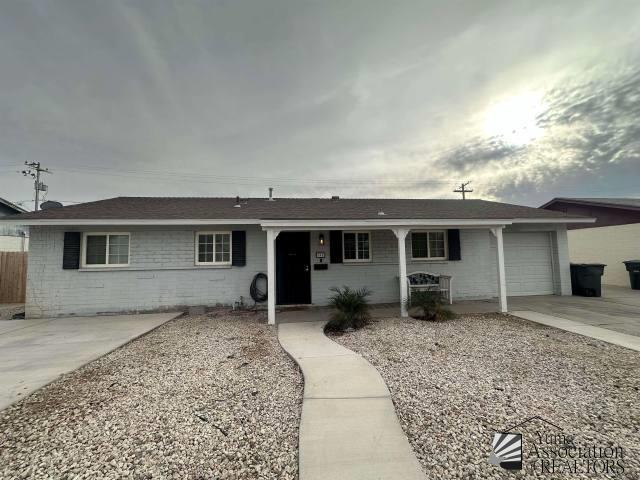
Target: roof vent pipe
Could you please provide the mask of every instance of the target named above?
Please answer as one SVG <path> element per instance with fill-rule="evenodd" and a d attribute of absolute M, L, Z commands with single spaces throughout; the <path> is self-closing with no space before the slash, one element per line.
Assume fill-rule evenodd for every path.
<path fill-rule="evenodd" d="M 269 196 L 268 200 L 270 201 L 274 201 L 273 194 L 273 187 L 270 187 L 268 188 L 269 192 Z"/>

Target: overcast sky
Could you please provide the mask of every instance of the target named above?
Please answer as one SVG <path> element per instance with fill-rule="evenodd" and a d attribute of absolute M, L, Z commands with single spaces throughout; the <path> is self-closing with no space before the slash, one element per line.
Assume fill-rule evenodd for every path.
<path fill-rule="evenodd" d="M 33 198 L 33 183 L 16 172 L 24 161 L 39 161 L 55 173 L 46 176 L 49 200 L 82 201 L 121 195 L 264 196 L 272 185 L 278 196 L 451 197 L 455 182 L 472 180 L 473 196 L 537 206 L 554 196 L 640 196 L 640 1 L 628 1 L 379 1 L 187 1 L 22 0 L 0 2 L 0 196 L 17 202 Z"/>

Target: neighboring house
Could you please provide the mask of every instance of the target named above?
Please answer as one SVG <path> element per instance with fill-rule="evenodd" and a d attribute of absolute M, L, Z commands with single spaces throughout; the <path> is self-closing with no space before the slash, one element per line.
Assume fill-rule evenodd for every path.
<path fill-rule="evenodd" d="M 28 234 L 28 229 L 21 226 L 11 225 L 12 226 L 0 224 L 0 252 L 5 251 L 24 251 L 28 250 L 28 243 L 29 239 Z M 19 206 L 12 203 L 0 197 L 0 218 L 27 212 L 26 210 Z"/>
<path fill-rule="evenodd" d="M 326 305 L 333 286 L 370 287 L 374 303 L 398 302 L 407 295 L 406 272 L 423 271 L 453 276 L 453 300 L 499 298 L 501 311 L 507 310 L 507 295 L 571 294 L 567 236 L 567 224 L 593 221 L 593 219 L 522 206 L 478 200 L 266 198 L 164 198 L 120 197 L 19 215 L 12 222 L 30 225 L 31 236 L 26 307 L 27 317 L 124 312 L 174 308 L 178 306 L 231 304 L 243 297 L 248 302 L 251 281 L 259 271 L 269 274 L 268 303 L 268 321 L 274 324 L 276 305 L 307 304 Z"/>
<path fill-rule="evenodd" d="M 568 228 L 570 258 L 572 262 L 581 263 L 602 263 L 607 265 L 604 271 L 603 283 L 611 285 L 630 286 L 628 273 L 622 261 L 640 259 L 640 199 L 636 198 L 555 198 L 539 208 L 560 212 L 570 215 L 582 215 L 596 218 L 596 222 L 592 224 L 571 224 Z"/>

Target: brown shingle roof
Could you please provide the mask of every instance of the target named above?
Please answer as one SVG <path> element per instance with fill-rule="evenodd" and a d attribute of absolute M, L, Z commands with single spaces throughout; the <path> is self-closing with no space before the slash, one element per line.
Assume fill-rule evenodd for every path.
<path fill-rule="evenodd" d="M 574 203 L 584 205 L 606 206 L 610 207 L 636 210 L 640 208 L 640 198 L 580 198 L 556 197 L 539 208 L 545 208 L 557 202 Z"/>
<path fill-rule="evenodd" d="M 129 220 L 212 219 L 295 220 L 323 220 L 400 219 L 506 219 L 521 218 L 525 219 L 568 218 L 565 213 L 503 203 L 480 200 L 431 199 L 340 199 L 336 200 L 317 198 L 278 198 L 273 201 L 262 198 L 242 199 L 238 208 L 234 198 L 142 197 L 119 197 L 12 216 L 12 220 L 107 220 L 112 219 Z"/>

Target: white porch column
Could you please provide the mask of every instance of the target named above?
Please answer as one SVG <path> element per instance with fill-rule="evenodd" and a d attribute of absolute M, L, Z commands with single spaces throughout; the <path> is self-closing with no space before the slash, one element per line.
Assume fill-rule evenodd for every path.
<path fill-rule="evenodd" d="M 268 324 L 273 325 L 275 324 L 276 310 L 275 312 L 276 300 L 276 276 L 275 253 L 275 241 L 279 233 L 279 230 L 267 229 L 267 278 L 268 290 L 267 294 L 268 310 Z"/>
<path fill-rule="evenodd" d="M 408 297 L 407 292 L 407 286 L 406 253 L 405 239 L 410 229 L 400 228 L 398 229 L 392 229 L 398 240 L 399 270 L 400 303 L 400 313 L 402 317 L 407 317 L 408 315 L 406 303 Z"/>
<path fill-rule="evenodd" d="M 506 280 L 504 258 L 503 231 L 503 227 L 497 227 L 490 229 L 496 238 L 497 244 L 497 258 L 498 280 L 498 290 L 500 309 L 501 312 L 506 313 L 508 308 L 507 303 Z"/>

